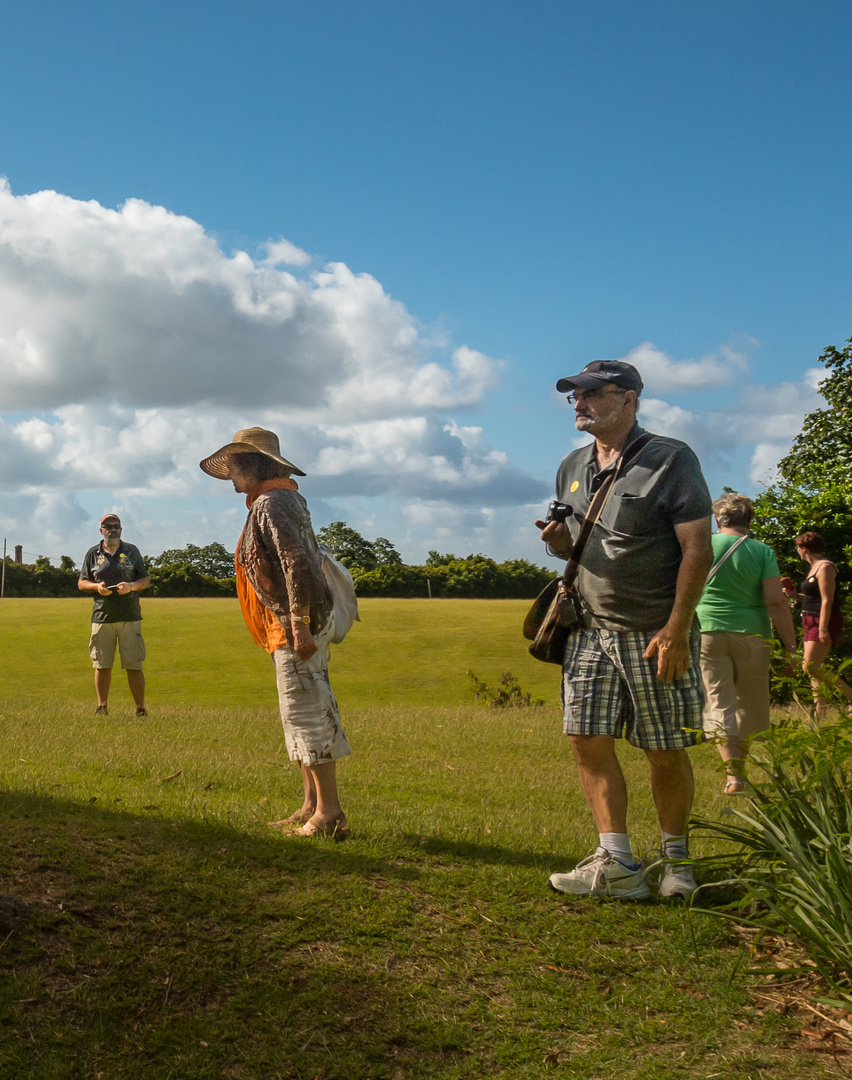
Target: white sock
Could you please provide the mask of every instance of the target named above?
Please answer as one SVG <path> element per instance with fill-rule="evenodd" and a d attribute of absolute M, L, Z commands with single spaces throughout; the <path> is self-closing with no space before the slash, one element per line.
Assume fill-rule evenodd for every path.
<path fill-rule="evenodd" d="M 635 863 L 629 838 L 628 833 L 599 833 L 599 846 L 604 849 L 614 858 L 627 867 L 633 867 Z"/>
<path fill-rule="evenodd" d="M 688 859 L 689 855 L 687 839 L 683 834 L 670 834 L 662 829 L 662 848 L 664 856 L 673 860 Z"/>

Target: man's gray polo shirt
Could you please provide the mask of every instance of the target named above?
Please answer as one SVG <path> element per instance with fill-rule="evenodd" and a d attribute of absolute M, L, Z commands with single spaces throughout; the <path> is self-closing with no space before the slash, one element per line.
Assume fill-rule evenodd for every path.
<path fill-rule="evenodd" d="M 668 620 L 674 603 L 677 575 L 682 555 L 674 526 L 710 516 L 713 504 L 696 455 L 684 442 L 656 435 L 625 467 L 614 484 L 601 517 L 590 538 L 582 559 L 577 584 L 590 626 L 619 631 L 661 629 Z M 593 442 L 569 455 L 559 468 L 556 486 L 557 499 L 571 506 L 575 513 L 567 522 L 575 540 L 594 494 L 613 465 L 599 472 Z M 627 445 L 644 432 L 637 424 L 628 437 Z"/>

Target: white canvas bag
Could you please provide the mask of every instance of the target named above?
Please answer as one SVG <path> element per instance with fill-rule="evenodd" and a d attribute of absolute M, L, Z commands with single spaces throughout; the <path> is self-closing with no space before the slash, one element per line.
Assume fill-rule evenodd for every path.
<path fill-rule="evenodd" d="M 322 567 L 333 599 L 334 621 L 334 629 L 331 641 L 335 644 L 342 642 L 355 621 L 360 621 L 357 599 L 353 579 L 348 569 L 335 559 L 331 551 L 326 545 L 320 544 L 319 549 L 322 559 Z"/>

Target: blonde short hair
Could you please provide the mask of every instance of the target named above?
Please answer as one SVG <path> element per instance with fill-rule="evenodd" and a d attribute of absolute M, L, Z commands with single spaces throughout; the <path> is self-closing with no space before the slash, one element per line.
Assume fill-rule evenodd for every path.
<path fill-rule="evenodd" d="M 713 504 L 713 513 L 721 527 L 749 527 L 754 519 L 754 509 L 751 499 L 747 496 L 737 493 L 728 492 L 716 499 Z"/>

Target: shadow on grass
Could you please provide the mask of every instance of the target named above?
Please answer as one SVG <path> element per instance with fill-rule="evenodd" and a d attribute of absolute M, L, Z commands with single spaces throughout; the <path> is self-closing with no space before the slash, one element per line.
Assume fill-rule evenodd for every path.
<path fill-rule="evenodd" d="M 6 858 L 0 864 L 0 892 L 28 906 L 27 922 L 0 942 L 0 1076 L 28 1080 L 274 1080 L 468 1080 L 496 1076 L 542 1078 L 552 1075 L 554 1056 L 577 1078 L 669 1076 L 673 1047 L 692 1048 L 701 1039 L 695 1065 L 677 1076 L 697 1080 L 708 1074 L 700 1046 L 739 1051 L 740 992 L 726 983 L 724 927 L 701 927 L 702 961 L 693 957 L 681 914 L 666 909 L 565 905 L 529 895 L 529 869 L 541 856 L 437 837 L 408 836 L 406 848 L 390 839 L 391 858 L 376 857 L 365 842 L 302 841 L 211 822 L 151 817 L 41 795 L 0 792 Z M 648 1005 L 663 1012 L 667 1039 L 648 1017 Z M 625 1029 L 639 1064 L 624 1058 Z M 778 1079 L 804 1075 L 797 1062 Z M 520 870 L 503 875 L 499 868 L 514 862 Z M 506 877 L 495 899 L 494 877 Z M 752 1053 L 753 1030 L 743 1044 Z M 700 1000 L 712 995 L 710 1011 Z"/>
<path fill-rule="evenodd" d="M 456 840 L 433 835 L 425 836 L 419 834 L 405 833 L 404 838 L 414 851 L 438 858 L 490 865 L 500 865 L 538 868 L 551 862 L 565 864 L 565 857 L 556 853 L 525 850 L 514 850 L 468 840 Z M 569 858 L 566 863 L 574 865 L 578 860 Z"/>
<path fill-rule="evenodd" d="M 32 880 L 28 875 L 60 870 L 71 875 L 86 874 L 89 863 L 111 853 L 103 844 L 122 844 L 122 858 L 145 862 L 152 857 L 161 859 L 166 873 L 172 860 L 202 868 L 212 859 L 232 867 L 242 861 L 256 868 L 293 875 L 303 871 L 312 874 L 361 875 L 368 879 L 377 875 L 407 878 L 417 877 L 417 869 L 353 851 L 353 845 L 324 839 L 314 840 L 287 836 L 271 829 L 267 835 L 221 822 L 152 816 L 80 803 L 47 795 L 0 791 L 0 811 L 6 843 L 18 853 L 0 871 L 3 876 L 16 869 L 25 869 L 19 859 L 28 866 L 23 884 Z"/>
<path fill-rule="evenodd" d="M 341 844 L 256 835 L 220 824 L 162 820 L 30 794 L 0 793 L 6 855 L 0 868 L 0 893 L 10 898 L 16 920 L 0 943 L 0 1075 L 34 1079 L 104 1075 L 112 1078 L 207 1077 L 367 1077 L 388 1075 L 388 1061 L 407 1055 L 439 1063 L 461 1039 L 453 1024 L 427 1022 L 399 1011 L 385 961 L 399 912 L 390 894 L 419 876 L 417 869 L 357 853 Z"/>

